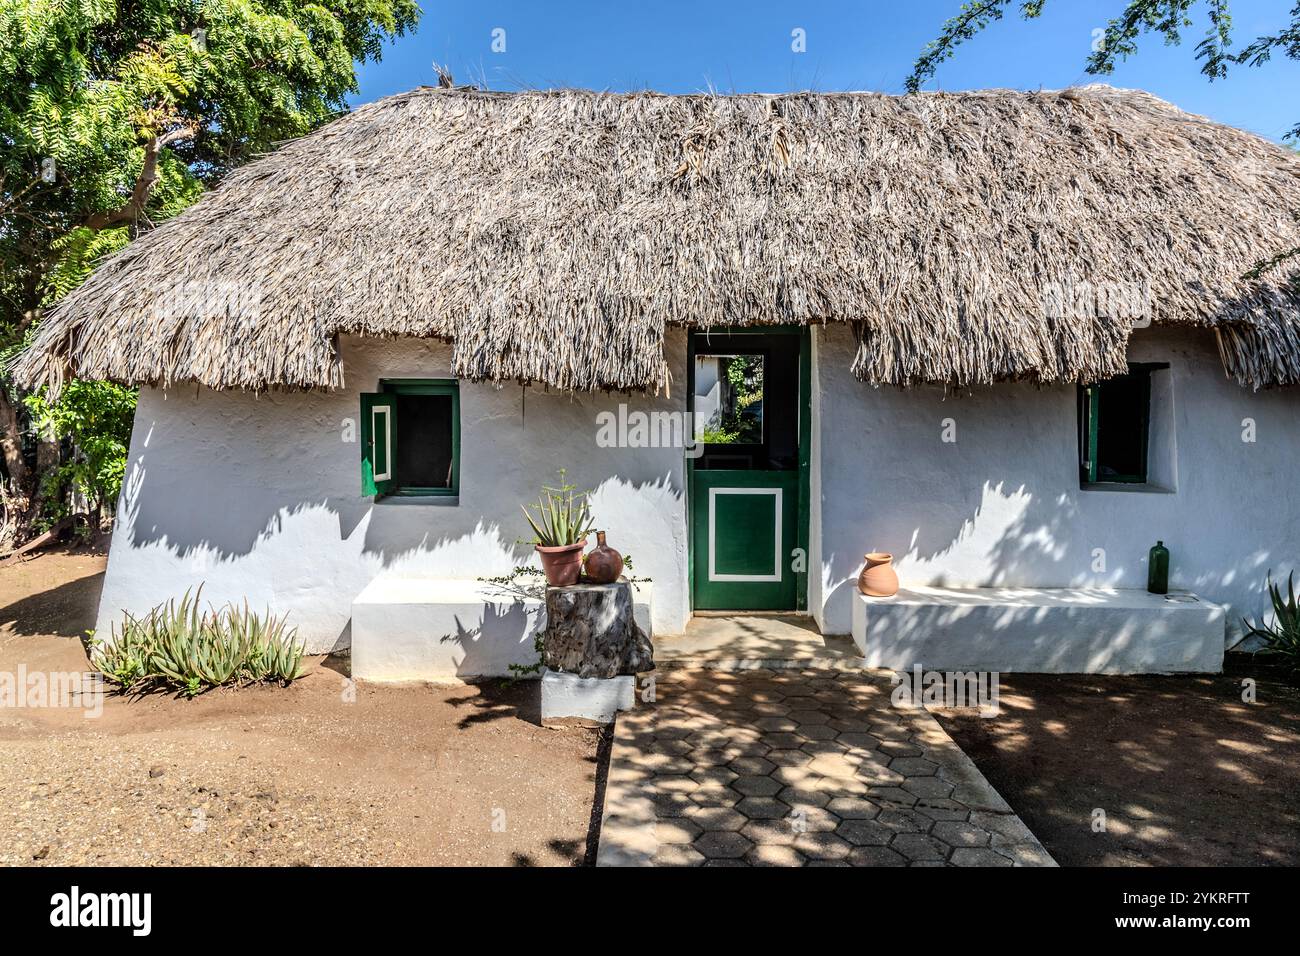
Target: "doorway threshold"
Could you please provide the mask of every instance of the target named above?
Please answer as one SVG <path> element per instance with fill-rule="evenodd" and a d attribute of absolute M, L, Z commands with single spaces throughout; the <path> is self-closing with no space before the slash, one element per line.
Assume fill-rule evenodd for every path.
<path fill-rule="evenodd" d="M 866 665 L 849 635 L 821 635 L 812 617 L 788 612 L 742 611 L 727 612 L 697 611 L 682 635 L 655 639 L 655 662 L 666 667 L 705 667 L 719 669 L 859 669 Z"/>

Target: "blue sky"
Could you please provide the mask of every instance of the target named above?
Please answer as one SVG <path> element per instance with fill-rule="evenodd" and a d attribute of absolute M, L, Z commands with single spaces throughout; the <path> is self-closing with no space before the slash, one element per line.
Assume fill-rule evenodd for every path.
<path fill-rule="evenodd" d="M 659 0 L 652 2 L 573 0 L 422 0 L 424 13 L 418 31 L 386 48 L 383 62 L 362 65 L 355 104 L 435 82 L 432 61 L 449 64 L 456 81 L 507 90 L 567 86 L 614 90 L 785 92 L 802 89 L 899 91 L 919 50 L 960 7 L 960 0 L 811 0 L 801 3 L 766 0 Z M 1049 0 L 1043 18 L 1027 23 L 1012 14 L 963 47 L 927 87 L 953 90 L 984 87 L 1055 88 L 1092 81 L 1083 71 L 1095 31 L 1123 7 L 1123 0 Z M 1276 140 L 1300 121 L 1300 63 L 1282 58 L 1260 68 L 1236 68 L 1227 79 L 1211 83 L 1200 73 L 1194 50 L 1208 24 L 1202 12 L 1179 47 L 1166 47 L 1160 38 L 1148 38 L 1138 53 L 1104 82 L 1146 89 L 1186 109 Z M 1284 25 L 1293 0 L 1232 0 L 1237 46 Z M 804 30 L 806 52 L 792 51 L 793 30 Z M 504 31 L 504 52 L 493 51 L 495 30 Z"/>

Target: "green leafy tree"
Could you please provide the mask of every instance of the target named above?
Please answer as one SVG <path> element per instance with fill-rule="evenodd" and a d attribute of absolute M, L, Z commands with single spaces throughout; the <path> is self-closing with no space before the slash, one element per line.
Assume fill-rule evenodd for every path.
<path fill-rule="evenodd" d="M 420 13 L 413 0 L 0 0 L 0 357 L 10 356 L 29 338 L 43 311 L 80 283 L 99 259 L 125 245 L 136 234 L 183 210 L 232 167 L 345 111 L 347 94 L 356 89 L 355 63 L 379 57 L 383 42 L 412 28 Z M 0 381 L 0 446 L 10 502 L 49 486 L 40 473 L 59 466 L 58 441 L 75 440 L 84 452 L 94 438 L 82 428 L 60 432 L 67 419 L 45 408 L 35 416 L 47 429 L 24 443 L 22 406 L 9 381 Z M 83 411 L 97 405 L 117 409 L 122 395 L 110 390 L 95 398 L 85 389 L 72 393 Z"/>
<path fill-rule="evenodd" d="M 109 383 L 79 381 L 68 382 L 55 403 L 48 402 L 42 394 L 28 396 L 26 400 L 35 428 L 68 446 L 69 452 L 58 465 L 41 477 L 51 493 L 44 498 L 51 505 L 49 519 L 63 518 L 71 509 L 57 492 L 67 489 L 81 496 L 96 516 L 104 506 L 114 507 L 122 485 L 136 399 L 135 391 Z"/>

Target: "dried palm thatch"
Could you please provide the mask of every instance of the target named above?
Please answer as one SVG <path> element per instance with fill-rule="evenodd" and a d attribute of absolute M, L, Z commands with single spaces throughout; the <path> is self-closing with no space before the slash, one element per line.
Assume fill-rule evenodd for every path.
<path fill-rule="evenodd" d="M 55 308 L 15 370 L 28 386 L 75 375 L 157 385 L 189 379 L 215 388 L 336 387 L 343 383 L 339 335 L 439 337 L 453 341 L 454 372 L 469 379 L 534 381 L 565 389 L 659 389 L 669 382 L 662 341 L 669 322 L 698 327 L 850 321 L 858 334 L 857 376 L 874 383 L 1091 380 L 1124 371 L 1126 341 L 1135 323 L 1189 323 L 1217 328 L 1227 371 L 1251 387 L 1300 381 L 1300 299 L 1279 268 L 1254 281 L 1242 277 L 1254 264 L 1300 243 L 1300 158 L 1257 137 L 1195 117 L 1145 93 L 1090 87 L 1041 93 L 710 95 L 607 94 L 570 90 L 509 94 L 427 87 L 370 104 L 237 171 L 189 211 L 132 243 Z"/>

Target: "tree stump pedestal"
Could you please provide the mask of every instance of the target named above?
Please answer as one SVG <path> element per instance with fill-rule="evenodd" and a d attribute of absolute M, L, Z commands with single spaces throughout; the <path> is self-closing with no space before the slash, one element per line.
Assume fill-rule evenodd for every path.
<path fill-rule="evenodd" d="M 631 585 L 625 578 L 611 584 L 584 584 L 546 589 L 547 624 L 543 639 L 542 718 L 579 717 L 606 722 L 613 720 L 618 710 L 630 709 L 635 703 L 635 675 L 654 668 L 652 642 L 635 621 Z"/>

